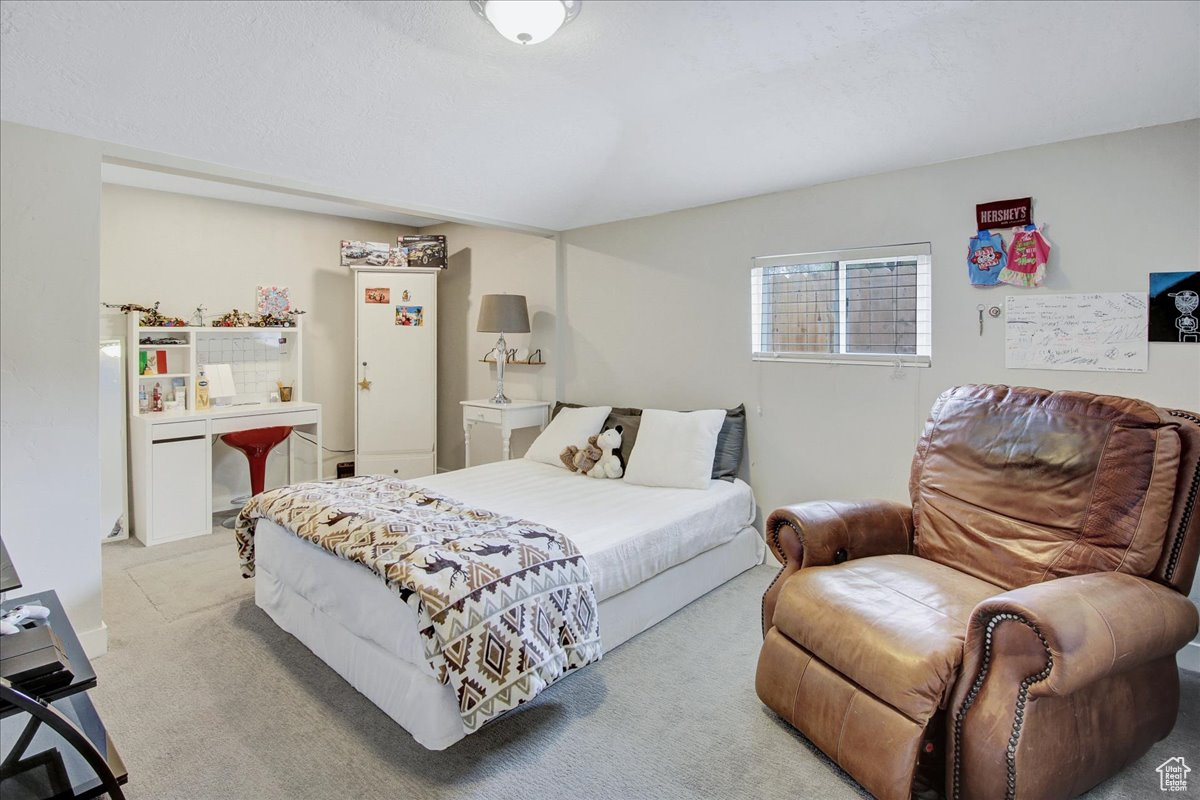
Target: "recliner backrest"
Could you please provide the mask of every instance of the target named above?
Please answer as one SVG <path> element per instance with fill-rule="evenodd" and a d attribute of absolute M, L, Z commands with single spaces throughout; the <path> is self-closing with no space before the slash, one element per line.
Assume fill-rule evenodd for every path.
<path fill-rule="evenodd" d="M 917 554 L 1009 589 L 1063 576 L 1102 571 L 1119 571 L 1156 579 L 1174 510 L 1181 464 L 1180 421 L 1146 402 L 1117 397 L 1006 386 L 963 386 L 949 390 L 938 397 L 917 448 L 910 478 Z"/>
<path fill-rule="evenodd" d="M 1178 423 L 1181 442 L 1181 462 L 1172 515 L 1162 556 L 1153 576 L 1158 581 L 1188 595 L 1192 585 L 1200 552 L 1200 412 L 1181 410 L 1166 410 L 1164 414 Z"/>

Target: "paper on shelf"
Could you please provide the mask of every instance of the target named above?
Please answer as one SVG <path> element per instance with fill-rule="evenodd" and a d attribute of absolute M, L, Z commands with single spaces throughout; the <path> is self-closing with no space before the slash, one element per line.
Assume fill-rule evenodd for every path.
<path fill-rule="evenodd" d="M 209 383 L 209 396 L 213 398 L 220 397 L 231 397 L 237 394 L 237 389 L 230 364 L 207 364 L 205 368 L 205 374 Z"/>

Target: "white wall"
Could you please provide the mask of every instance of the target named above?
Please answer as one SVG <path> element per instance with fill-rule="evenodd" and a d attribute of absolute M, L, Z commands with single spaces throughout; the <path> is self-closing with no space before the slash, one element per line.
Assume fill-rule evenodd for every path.
<path fill-rule="evenodd" d="M 439 335 L 438 466 L 442 471 L 464 467 L 464 442 L 460 400 L 489 398 L 496 392 L 495 367 L 478 362 L 496 343 L 497 334 L 475 332 L 481 296 L 500 292 L 526 295 L 532 332 L 505 336 L 510 348 L 519 348 L 524 356 L 530 348 L 541 350 L 546 367 L 508 365 L 505 376 L 506 395 L 513 399 L 553 399 L 558 358 L 555 349 L 555 282 L 556 242 L 544 237 L 458 224 L 448 224 L 422 229 L 422 233 L 445 234 L 450 257 L 448 269 L 439 275 Z M 475 426 L 472 439 L 472 461 L 476 464 L 499 459 L 501 450 L 498 432 L 488 426 Z M 537 429 L 514 431 L 510 445 L 514 457 L 521 455 L 536 436 Z"/>
<path fill-rule="evenodd" d="M 382 223 L 106 184 L 102 190 L 100 249 L 100 297 L 109 303 L 162 301 L 162 312 L 188 318 L 196 305 L 203 303 L 211 314 L 254 308 L 256 286 L 269 284 L 288 285 L 293 304 L 307 312 L 304 317 L 304 400 L 322 403 L 324 444 L 330 450 L 353 450 L 354 352 L 353 278 L 349 269 L 340 265 L 339 240 L 391 241 L 412 229 Z M 214 445 L 214 509 L 226 509 L 230 497 L 250 492 L 245 456 L 219 442 Z M 285 449 L 278 448 L 269 463 L 268 488 L 286 481 Z M 333 477 L 337 461 L 353 460 L 353 453 L 324 453 L 324 474 Z M 124 316 L 107 312 L 102 321 L 115 336 L 124 335 Z"/>
<path fill-rule="evenodd" d="M 1200 124 L 1195 121 L 1039 147 L 814 187 L 564 233 L 562 398 L 572 400 L 683 407 L 748 404 L 751 477 L 763 506 L 813 498 L 879 496 L 903 499 L 914 441 L 936 395 L 951 385 L 972 382 L 1023 384 L 1130 395 L 1171 407 L 1200 408 L 1200 347 L 1152 343 L 1149 372 L 1138 374 L 1006 370 L 1004 364 L 1002 320 L 988 320 L 980 337 L 976 304 L 1000 304 L 1016 288 L 976 289 L 967 282 L 965 256 L 976 202 L 1030 195 L 1054 248 L 1044 291 L 1147 291 L 1147 272 L 1196 269 L 1200 258 Z M 922 241 L 933 243 L 933 368 L 896 371 L 890 367 L 751 362 L 748 270 L 752 256 Z"/>
<path fill-rule="evenodd" d="M 976 203 L 1033 195 L 1035 216 L 1054 245 L 1045 292 L 1147 291 L 1147 272 L 1193 270 L 1200 266 L 1200 120 L 947 163 L 566 232 L 560 276 L 563 321 L 559 398 L 573 401 L 682 408 L 747 404 L 750 479 L 764 513 L 783 503 L 824 498 L 907 497 L 906 481 L 915 441 L 935 396 L 952 385 L 974 382 L 1019 384 L 1136 396 L 1168 407 L 1200 409 L 1200 346 L 1152 343 L 1148 372 L 1140 374 L 1007 370 L 1004 365 L 1002 320 L 989 320 L 979 337 L 976 304 L 1000 304 L 1016 288 L 976 289 L 967 282 L 965 256 Z M 751 362 L 748 270 L 752 256 L 924 241 L 933 243 L 933 367 L 926 369 Z"/>
<path fill-rule="evenodd" d="M 0 532 L 24 584 L 17 594 L 56 589 L 88 653 L 95 656 L 105 651 L 108 641 L 101 617 L 100 541 L 104 533 L 99 513 L 99 470 L 97 297 L 101 146 L 96 142 L 2 122 L 0 126 L 0 448 Z"/>

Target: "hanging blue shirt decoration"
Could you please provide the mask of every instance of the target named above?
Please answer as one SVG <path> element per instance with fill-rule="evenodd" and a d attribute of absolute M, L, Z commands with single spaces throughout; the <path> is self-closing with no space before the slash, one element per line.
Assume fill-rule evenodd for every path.
<path fill-rule="evenodd" d="M 1000 234 L 994 234 L 987 230 L 981 230 L 970 239 L 968 254 L 968 269 L 971 283 L 976 286 L 992 286 L 997 285 L 1000 273 L 1008 263 L 1003 240 Z"/>

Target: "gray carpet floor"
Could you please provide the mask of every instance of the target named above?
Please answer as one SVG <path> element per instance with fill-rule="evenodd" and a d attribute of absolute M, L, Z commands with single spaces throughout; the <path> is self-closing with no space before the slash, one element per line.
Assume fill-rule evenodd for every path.
<path fill-rule="evenodd" d="M 442 752 L 428 752 L 254 605 L 252 581 L 241 580 L 230 531 L 148 549 L 132 542 L 104 545 L 104 612 L 110 631 L 110 652 L 95 661 L 99 684 L 92 694 L 128 767 L 130 798 L 164 800 L 312 800 L 328 798 L 780 798 L 858 798 L 862 790 L 761 704 L 752 689 L 759 635 L 759 600 L 775 571 L 766 565 L 745 573 L 605 656 L 601 662 L 564 679 L 527 706 Z M 1159 795 L 1156 765 L 1175 755 L 1200 765 L 1200 676 L 1184 672 L 1184 707 L 1173 734 L 1132 766 L 1088 795 L 1092 798 L 1142 798 Z M 225 555 L 228 570 L 210 568 Z"/>

